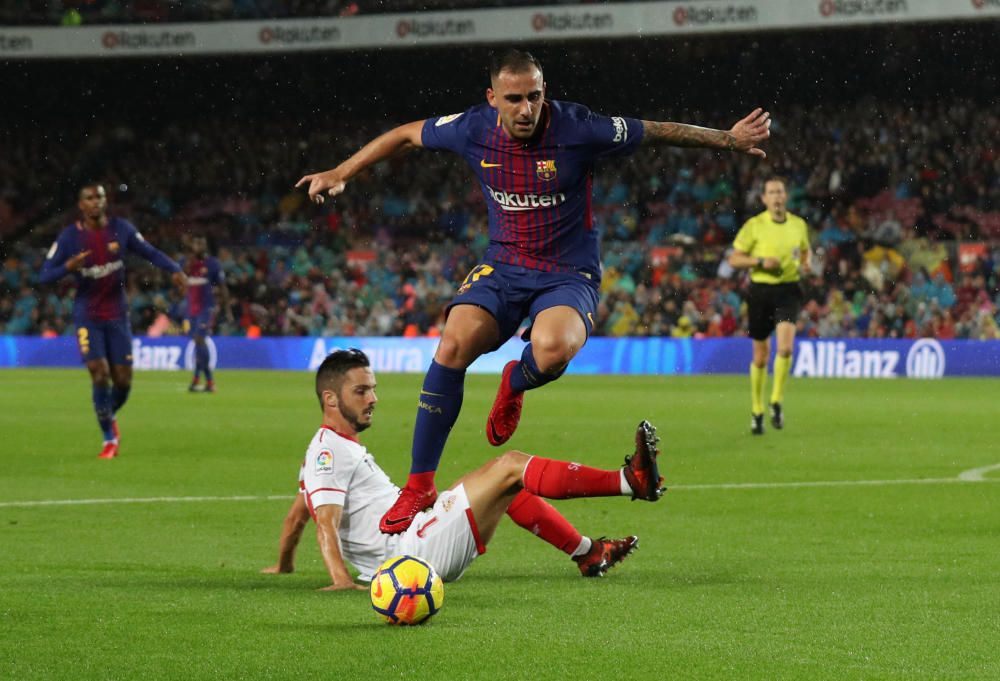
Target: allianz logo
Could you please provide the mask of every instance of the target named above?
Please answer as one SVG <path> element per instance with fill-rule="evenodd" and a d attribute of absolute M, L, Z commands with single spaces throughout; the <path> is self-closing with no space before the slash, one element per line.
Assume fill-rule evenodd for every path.
<path fill-rule="evenodd" d="M 85 277 L 93 279 L 99 279 L 109 275 L 122 268 L 124 264 L 122 260 L 116 260 L 105 264 L 95 265 L 81 269 L 80 273 Z"/>
<path fill-rule="evenodd" d="M 945 374 L 946 357 L 942 346 L 936 339 L 919 339 L 911 345 L 901 366 L 902 353 L 895 350 L 848 350 L 845 341 L 815 341 L 807 340 L 797 341 L 797 350 L 792 373 L 798 377 L 888 378 L 898 378 L 902 369 L 904 375 L 911 378 L 940 378 Z"/>
<path fill-rule="evenodd" d="M 487 185 L 486 188 L 493 199 L 503 210 L 512 212 L 527 211 L 543 208 L 549 208 L 561 205 L 566 201 L 565 193 L 547 194 L 521 194 L 495 189 Z"/>
<path fill-rule="evenodd" d="M 372 347 L 361 347 L 362 352 L 368 357 L 373 371 L 378 372 L 395 372 L 414 373 L 425 372 L 430 363 L 430 357 L 433 353 L 433 348 L 429 348 L 426 353 L 416 344 L 410 342 L 402 343 L 393 342 Z M 338 344 L 336 340 L 329 340 L 320 337 L 315 340 L 310 356 L 308 368 L 312 371 L 317 369 L 329 353 L 350 347 L 350 344 L 342 346 Z"/>
<path fill-rule="evenodd" d="M 192 370 L 195 365 L 195 349 L 193 340 L 182 337 L 177 337 L 174 344 L 164 344 L 150 345 L 144 344 L 140 338 L 133 339 L 132 348 L 133 367 L 138 370 L 156 370 L 167 371 Z M 206 339 L 209 352 L 209 368 L 216 369 L 218 354 L 214 340 L 210 337 Z"/>

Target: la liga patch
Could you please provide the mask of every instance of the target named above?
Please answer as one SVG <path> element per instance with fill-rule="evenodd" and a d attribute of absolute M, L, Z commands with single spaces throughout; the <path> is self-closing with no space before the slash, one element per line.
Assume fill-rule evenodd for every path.
<path fill-rule="evenodd" d="M 319 453 L 316 459 L 315 470 L 316 473 L 331 473 L 333 470 L 333 459 L 332 452 L 326 451 L 324 450 Z"/>

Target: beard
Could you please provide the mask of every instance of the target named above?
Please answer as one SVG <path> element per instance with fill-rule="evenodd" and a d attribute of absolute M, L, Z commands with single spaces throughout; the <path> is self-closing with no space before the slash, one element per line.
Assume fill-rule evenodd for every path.
<path fill-rule="evenodd" d="M 359 433 L 365 430 L 371 426 L 371 416 L 374 410 L 374 406 L 364 410 L 356 411 L 349 408 L 345 405 L 341 404 L 339 408 L 342 417 L 351 425 L 355 432 Z M 361 420 L 366 417 L 368 420 Z"/>

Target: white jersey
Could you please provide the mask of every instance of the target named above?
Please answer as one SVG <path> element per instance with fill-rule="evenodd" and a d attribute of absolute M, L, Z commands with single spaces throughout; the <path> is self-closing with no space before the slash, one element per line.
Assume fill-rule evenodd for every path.
<path fill-rule="evenodd" d="M 315 509 L 325 505 L 338 505 L 343 507 L 339 531 L 343 556 L 359 571 L 361 580 L 370 581 L 375 571 L 396 547 L 399 538 L 382 534 L 379 530 L 379 520 L 397 499 L 399 489 L 376 463 L 373 456 L 359 442 L 322 425 L 308 447 L 302 469 L 302 490 L 311 514 L 315 517 Z"/>

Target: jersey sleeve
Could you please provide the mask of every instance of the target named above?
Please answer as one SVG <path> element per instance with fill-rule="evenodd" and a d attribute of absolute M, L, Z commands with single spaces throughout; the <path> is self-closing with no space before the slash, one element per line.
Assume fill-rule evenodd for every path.
<path fill-rule="evenodd" d="M 326 505 L 344 505 L 352 471 L 352 457 L 345 451 L 332 444 L 312 447 L 306 456 L 303 466 L 303 487 L 309 507 L 313 509 Z"/>
<path fill-rule="evenodd" d="M 50 283 L 59 279 L 68 273 L 65 264 L 71 255 L 69 251 L 68 234 L 64 231 L 51 246 L 47 254 L 38 278 L 39 283 L 44 284 Z"/>
<path fill-rule="evenodd" d="M 208 267 L 208 277 L 210 285 L 217 286 L 223 284 L 225 279 L 224 273 L 218 260 L 214 257 L 209 260 Z"/>
<path fill-rule="evenodd" d="M 586 115 L 577 119 L 577 133 L 591 149 L 596 157 L 605 157 L 629 155 L 637 149 L 644 135 L 642 120 L 618 116 L 604 116 L 587 110 Z"/>
<path fill-rule="evenodd" d="M 172 272 L 181 271 L 181 266 L 161 251 L 146 242 L 135 226 L 129 222 L 123 221 L 124 238 L 126 249 L 142 257 L 157 267 Z"/>
<path fill-rule="evenodd" d="M 445 149 L 461 155 L 465 148 L 469 132 L 469 126 L 472 115 L 471 110 L 462 113 L 430 118 L 425 121 L 422 129 L 421 138 L 423 146 L 429 149 Z"/>
<path fill-rule="evenodd" d="M 747 221 L 741 228 L 738 233 L 733 242 L 734 249 L 747 254 L 751 254 L 756 242 L 751 221 Z"/>

